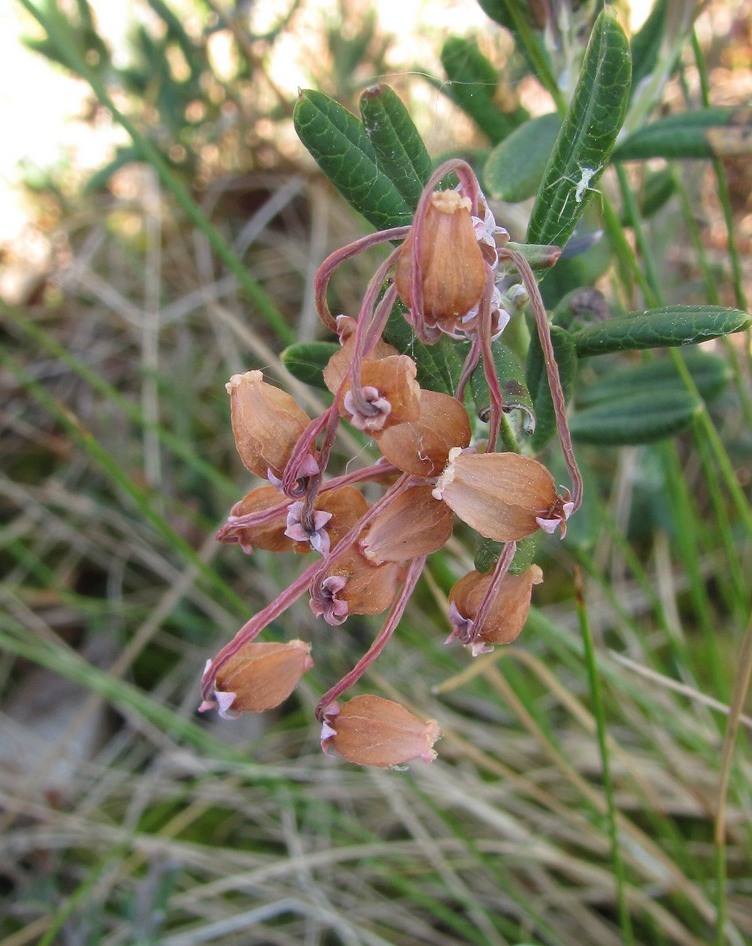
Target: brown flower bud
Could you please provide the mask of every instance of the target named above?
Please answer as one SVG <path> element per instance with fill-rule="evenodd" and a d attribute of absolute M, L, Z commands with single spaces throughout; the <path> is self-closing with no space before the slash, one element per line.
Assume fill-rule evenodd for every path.
<path fill-rule="evenodd" d="M 300 640 L 294 640 L 287 643 L 263 642 L 248 643 L 221 665 L 215 677 L 213 701 L 207 701 L 201 705 L 200 711 L 217 707 L 221 716 L 225 717 L 238 712 L 259 712 L 276 707 L 290 695 L 305 672 L 314 665 L 310 657 L 310 645 Z"/>
<path fill-rule="evenodd" d="M 412 251 L 413 241 L 419 237 L 414 226 L 403 243 L 397 266 L 395 281 L 400 298 L 409 308 L 413 308 L 413 279 L 421 278 L 423 293 L 423 311 L 427 321 L 448 327 L 479 303 L 486 281 L 486 268 L 470 214 L 471 202 L 452 189 L 432 193 L 419 236 L 420 242 L 418 274 L 413 271 Z"/>
<path fill-rule="evenodd" d="M 287 516 L 287 508 L 283 508 L 270 521 L 257 525 L 234 529 L 226 527 L 223 531 L 227 533 L 226 541 L 237 542 L 247 551 L 259 548 L 275 552 L 284 552 L 294 549 L 294 542 L 285 535 Z M 231 508 L 230 527 L 233 518 L 261 513 L 285 502 L 285 498 L 274 486 L 266 485 L 253 488 Z"/>
<path fill-rule="evenodd" d="M 310 607 L 317 617 L 323 617 L 331 625 L 341 625 L 350 614 L 376 614 L 385 610 L 394 598 L 404 570 L 397 564 L 390 562 L 380 565 L 373 565 L 355 549 L 349 549 L 342 554 L 335 556 L 324 571 L 317 576 L 311 587 Z"/>
<path fill-rule="evenodd" d="M 436 720 L 422 721 L 398 703 L 373 695 L 356 696 L 341 706 L 335 703 L 328 707 L 324 715 L 321 738 L 322 747 L 326 752 L 332 747 L 345 759 L 356 764 L 381 767 L 400 766 L 416 759 L 428 762 L 435 760 L 436 754 L 432 747 L 440 736 L 440 730 Z"/>
<path fill-rule="evenodd" d="M 471 571 L 456 582 L 449 593 L 450 609 L 450 619 L 454 631 L 448 640 L 457 640 L 466 645 L 472 645 L 474 654 L 481 653 L 492 649 L 492 645 L 509 643 L 517 637 L 523 628 L 529 612 L 533 585 L 543 581 L 542 570 L 534 564 L 518 575 L 506 573 L 493 599 L 488 604 L 480 624 L 475 621 L 492 585 L 493 573 L 482 574 L 476 571 Z"/>
<path fill-rule="evenodd" d="M 568 503 L 558 496 L 553 478 L 548 470 L 536 460 L 513 453 L 464 454 L 458 449 L 450 452 L 448 465 L 439 479 L 433 493 L 434 497 L 442 500 L 467 524 L 481 535 L 499 542 L 515 541 L 532 534 L 542 528 L 549 532 L 569 515 Z"/>
<path fill-rule="evenodd" d="M 408 355 L 393 355 L 381 359 L 363 358 L 360 374 L 360 387 L 354 392 L 348 379 L 342 391 L 339 402 L 341 415 L 348 418 L 355 427 L 370 433 L 375 433 L 404 422 L 418 419 L 420 411 L 420 388 L 416 380 L 416 364 Z"/>
<path fill-rule="evenodd" d="M 457 400 L 449 395 L 429 390 L 422 390 L 420 400 L 420 417 L 415 421 L 407 422 L 374 434 L 383 455 L 387 460 L 402 471 L 426 478 L 438 475 L 445 466 L 451 448 L 468 446 L 471 438 L 470 424 L 464 406 Z"/>
<path fill-rule="evenodd" d="M 243 463 L 249 471 L 266 479 L 270 470 L 276 478 L 281 478 L 285 466 L 300 436 L 310 423 L 310 419 L 289 394 L 278 388 L 265 382 L 261 371 L 250 371 L 243 374 L 232 375 L 226 387 L 231 399 L 231 421 L 237 449 Z"/>
<path fill-rule="evenodd" d="M 247 551 L 260 548 L 276 552 L 294 551 L 302 554 L 314 549 L 326 555 L 368 510 L 368 502 L 358 490 L 350 486 L 320 492 L 316 498 L 311 522 L 303 522 L 304 502 L 289 503 L 274 486 L 260 486 L 251 490 L 233 507 L 227 524 L 220 530 L 219 537 L 221 541 L 238 543 Z M 281 510 L 266 522 L 244 526 L 240 524 L 235 525 L 233 520 L 244 516 L 261 514 L 265 510 L 281 505 Z"/>
<path fill-rule="evenodd" d="M 421 485 L 410 489 L 400 495 L 377 516 L 359 543 L 364 556 L 373 563 L 406 561 L 427 555 L 442 547 L 451 536 L 453 520 L 452 512 L 445 504 L 433 498 L 431 485 Z"/>
<path fill-rule="evenodd" d="M 328 389 L 332 394 L 336 394 L 349 371 L 353 358 L 356 339 L 354 329 L 356 323 L 352 320 L 345 321 L 345 317 L 340 317 L 343 324 L 343 331 L 341 335 L 342 347 L 332 355 L 323 371 L 323 379 Z M 379 359 L 399 355 L 399 351 L 393 346 L 379 340 L 367 356 L 370 359 Z M 352 322 L 352 327 L 348 324 Z"/>

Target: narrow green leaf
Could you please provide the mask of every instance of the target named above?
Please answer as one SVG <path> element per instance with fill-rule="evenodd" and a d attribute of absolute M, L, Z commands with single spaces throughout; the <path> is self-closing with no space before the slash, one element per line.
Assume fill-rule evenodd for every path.
<path fill-rule="evenodd" d="M 529 120 L 517 128 L 493 149 L 486 163 L 483 173 L 484 184 L 491 197 L 510 202 L 518 202 L 532 197 L 538 189 L 561 126 L 561 118 L 556 112 Z"/>
<path fill-rule="evenodd" d="M 385 85 L 374 85 L 365 90 L 360 99 L 360 109 L 366 133 L 374 148 L 379 166 L 390 179 L 411 209 L 415 209 L 425 184 L 433 170 L 432 162 L 421 137 L 402 101 L 390 87 Z"/>
<path fill-rule="evenodd" d="M 659 119 L 635 132 L 619 145 L 614 154 L 615 160 L 643 160 L 656 157 L 671 158 L 706 158 L 752 154 L 752 108 L 704 108 Z"/>
<path fill-rule="evenodd" d="M 615 446 L 648 443 L 674 435 L 687 427 L 693 418 L 702 408 L 702 402 L 684 390 L 668 390 L 664 388 L 657 391 L 643 391 L 602 402 L 575 413 L 569 422 L 573 438 L 579 442 L 602 446 Z"/>
<path fill-rule="evenodd" d="M 646 219 L 658 212 L 671 197 L 675 193 L 676 185 L 674 173 L 672 167 L 664 167 L 657 171 L 648 174 L 645 181 L 645 185 L 639 200 L 639 211 L 641 216 Z"/>
<path fill-rule="evenodd" d="M 509 113 L 502 112 L 494 99 L 498 85 L 498 76 L 496 68 L 480 51 L 473 40 L 459 37 L 449 37 L 441 49 L 441 60 L 449 82 L 442 88 L 462 110 L 468 114 L 493 144 L 501 141 L 529 115 L 525 110 L 519 107 Z"/>
<path fill-rule="evenodd" d="M 606 401 L 621 399 L 625 394 L 649 391 L 657 397 L 670 396 L 674 392 L 687 390 L 672 359 L 662 358 L 615 371 L 609 370 L 597 381 L 589 386 L 578 395 L 578 403 L 582 408 Z M 731 371 L 725 359 L 691 348 L 683 356 L 686 365 L 701 396 L 706 400 L 711 400 L 721 393 L 731 379 Z"/>
<path fill-rule="evenodd" d="M 670 347 L 696 343 L 746 329 L 752 324 L 752 320 L 744 311 L 718 306 L 707 305 L 703 306 L 669 306 L 640 313 L 627 314 L 573 333 L 573 338 L 579 357 L 618 351 L 646 349 L 665 346 Z"/>
<path fill-rule="evenodd" d="M 554 433 L 556 428 L 554 408 L 548 383 L 543 352 L 536 334 L 532 338 L 528 353 L 526 371 L 528 386 L 535 407 L 536 427 L 531 442 L 534 449 L 539 450 L 543 447 Z M 568 399 L 573 389 L 577 370 L 577 354 L 572 335 L 561 327 L 551 326 L 551 336 L 564 396 Z"/>
<path fill-rule="evenodd" d="M 323 377 L 323 370 L 331 357 L 340 347 L 337 343 L 321 341 L 317 342 L 295 343 L 287 347 L 280 355 L 280 359 L 294 377 L 307 384 L 322 389 L 326 389 Z"/>
<path fill-rule="evenodd" d="M 597 18 L 586 52 L 574 96 L 563 122 L 541 184 L 528 227 L 527 238 L 528 242 L 565 244 L 573 232 L 601 174 L 609 159 L 627 110 L 631 80 L 631 62 L 627 37 L 613 13 L 606 7 Z"/>
<path fill-rule="evenodd" d="M 361 122 L 350 112 L 334 100 L 316 90 L 302 90 L 295 107 L 293 119 L 297 134 L 323 171 L 350 204 L 379 230 L 411 223 L 412 210 L 391 180 L 380 168 L 375 150 Z"/>

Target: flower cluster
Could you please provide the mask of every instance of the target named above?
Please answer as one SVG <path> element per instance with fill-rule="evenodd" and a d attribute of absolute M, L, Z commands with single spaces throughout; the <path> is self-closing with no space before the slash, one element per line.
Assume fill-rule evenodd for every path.
<path fill-rule="evenodd" d="M 268 606 L 253 616 L 207 666 L 203 679 L 201 711 L 215 707 L 223 717 L 271 708 L 284 701 L 312 663 L 307 642 L 263 643 L 254 639 L 298 598 L 307 593 L 313 613 L 331 625 L 342 625 L 352 614 L 388 614 L 366 654 L 320 700 L 317 709 L 323 748 L 362 765 L 393 766 L 415 759 L 432 760 L 439 731 L 435 721 L 423 722 L 399 704 L 370 694 L 339 701 L 382 651 L 396 629 L 428 555 L 446 545 L 456 517 L 484 537 L 504 544 L 495 566 L 487 575 L 471 570 L 450 590 L 450 641 L 460 642 L 475 655 L 516 638 L 527 617 L 533 585 L 543 580 L 536 564 L 517 575 L 510 572 L 518 541 L 539 531 L 564 530 L 567 518 L 581 503 L 581 484 L 566 423 L 565 408 L 545 312 L 530 265 L 495 221 L 470 167 L 459 159 L 440 166 L 426 186 L 411 225 L 374 233 L 332 254 L 316 273 L 316 306 L 323 323 L 339 336 L 340 346 L 324 370 L 324 380 L 334 399 L 330 409 L 311 419 L 289 394 L 265 381 L 260 370 L 234 375 L 227 384 L 234 437 L 243 465 L 266 483 L 254 487 L 235 506 L 217 538 L 244 548 L 317 554 L 312 564 Z M 520 296 L 532 306 L 547 367 L 561 445 L 573 488 L 560 495 L 549 471 L 539 461 L 515 452 L 497 450 L 503 406 L 491 345 L 509 321 L 510 299 L 518 308 Z M 419 386 L 415 361 L 383 340 L 387 319 L 400 299 L 415 337 L 429 346 L 444 335 L 471 343 L 453 395 Z M 339 265 L 374 244 L 399 241 L 368 284 L 357 318 L 332 315 L 327 303 L 328 280 Z M 329 475 L 328 467 L 337 426 L 343 420 L 372 439 L 381 455 L 376 463 L 338 475 Z M 475 443 L 463 393 L 470 377 L 482 364 L 491 399 L 483 441 Z M 367 500 L 361 486 L 376 483 L 382 491 L 375 501 Z M 437 189 L 451 171 L 460 182 L 455 189 Z"/>

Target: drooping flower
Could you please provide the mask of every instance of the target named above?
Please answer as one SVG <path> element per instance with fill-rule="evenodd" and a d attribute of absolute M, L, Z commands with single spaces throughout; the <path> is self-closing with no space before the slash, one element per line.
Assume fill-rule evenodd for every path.
<path fill-rule="evenodd" d="M 310 655 L 310 645 L 300 640 L 293 640 L 286 643 L 256 642 L 248 643 L 222 665 L 215 678 L 213 697 L 204 701 L 199 708 L 201 712 L 216 707 L 222 717 L 229 718 L 240 712 L 259 712 L 276 707 L 290 695 L 305 672 L 314 665 Z"/>
<path fill-rule="evenodd" d="M 401 423 L 417 420 L 420 412 L 420 388 L 416 380 L 416 366 L 414 361 L 406 355 L 394 355 L 379 359 L 369 358 L 362 359 L 359 375 L 359 385 L 355 389 L 348 378 L 340 390 L 340 411 L 356 428 L 371 433 L 379 432 Z"/>
<path fill-rule="evenodd" d="M 243 463 L 249 471 L 264 479 L 268 478 L 270 471 L 275 478 L 280 478 L 298 440 L 310 423 L 310 418 L 288 393 L 264 381 L 262 372 L 258 370 L 232 376 L 226 386 L 231 402 L 231 421 L 237 449 Z M 316 472 L 315 460 L 311 457 L 311 473 Z"/>
<path fill-rule="evenodd" d="M 336 320 L 341 346 L 330 358 L 323 370 L 323 379 L 326 386 L 332 394 L 336 394 L 349 373 L 356 350 L 356 320 L 343 315 Z M 370 346 L 367 357 L 379 359 L 401 354 L 396 348 L 379 338 L 376 343 Z"/>
<path fill-rule="evenodd" d="M 417 759 L 428 762 L 433 761 L 436 756 L 433 746 L 441 734 L 436 720 L 422 721 L 398 703 L 373 695 L 356 696 L 341 706 L 335 702 L 325 709 L 322 727 L 321 742 L 324 752 L 334 748 L 340 756 L 355 764 L 382 767 L 400 766 Z"/>
<path fill-rule="evenodd" d="M 560 523 L 563 529 L 571 510 L 567 500 L 558 495 L 553 478 L 548 470 L 539 462 L 531 458 L 510 452 L 477 454 L 463 453 L 461 449 L 454 449 L 450 452 L 448 464 L 433 490 L 434 497 L 442 500 L 467 524 L 484 537 L 503 542 L 517 541 L 542 529 L 551 532 Z"/>
<path fill-rule="evenodd" d="M 447 642 L 457 641 L 472 648 L 473 655 L 493 650 L 493 645 L 510 643 L 520 634 L 530 610 L 532 587 L 543 580 L 542 570 L 535 563 L 518 575 L 506 573 L 490 600 L 485 600 L 492 590 L 493 574 L 470 571 L 455 583 L 449 594 L 450 608 L 450 620 L 453 630 Z"/>
<path fill-rule="evenodd" d="M 422 309 L 427 323 L 450 328 L 462 316 L 478 304 L 486 282 L 486 268 L 471 216 L 472 202 L 454 189 L 432 192 L 421 228 L 413 227 L 403 244 L 398 263 L 395 281 L 400 298 L 410 310 L 417 304 L 416 289 L 419 283 L 422 296 Z"/>
<path fill-rule="evenodd" d="M 233 506 L 227 522 L 218 532 L 219 540 L 228 543 L 238 543 L 247 553 L 256 548 L 277 552 L 291 551 L 302 553 L 314 550 L 326 555 L 367 511 L 368 503 L 362 493 L 350 486 L 328 489 L 317 494 L 310 517 L 306 518 L 306 510 L 304 501 L 289 502 L 274 486 L 267 485 L 254 488 Z"/>
<path fill-rule="evenodd" d="M 312 584 L 310 604 L 313 613 L 318 617 L 323 617 L 329 624 L 336 625 L 342 624 L 350 614 L 377 614 L 383 612 L 395 598 L 402 572 L 399 564 L 392 562 L 376 565 L 370 562 L 357 549 L 350 549 L 334 557 L 330 563 L 324 566 Z"/>

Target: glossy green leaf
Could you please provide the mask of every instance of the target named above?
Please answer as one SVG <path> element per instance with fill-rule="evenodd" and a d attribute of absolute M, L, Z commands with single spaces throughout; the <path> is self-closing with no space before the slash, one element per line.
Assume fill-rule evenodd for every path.
<path fill-rule="evenodd" d="M 614 158 L 618 160 L 643 160 L 656 157 L 671 158 L 709 158 L 715 156 L 732 156 L 752 153 L 752 108 L 707 108 L 669 116 L 655 121 L 629 136 L 615 151 Z"/>
<path fill-rule="evenodd" d="M 538 189 L 561 126 L 561 119 L 558 114 L 553 113 L 529 120 L 517 128 L 493 149 L 486 163 L 483 173 L 484 185 L 492 197 L 510 202 L 518 202 L 532 197 Z"/>
<path fill-rule="evenodd" d="M 522 411 L 522 428 L 525 433 L 532 434 L 535 429 L 535 412 L 532 399 L 528 390 L 524 370 L 515 353 L 501 341 L 495 341 L 492 347 L 494 365 L 502 396 L 503 409 L 506 413 L 516 410 Z M 487 419 L 490 403 L 490 398 L 483 365 L 479 365 L 471 377 L 471 388 L 478 416 L 483 420 Z"/>
<path fill-rule="evenodd" d="M 528 227 L 527 238 L 528 242 L 565 244 L 571 235 L 613 150 L 617 135 L 622 126 L 628 103 L 631 79 L 631 64 L 628 40 L 615 15 L 607 7 L 597 18 L 586 52 L 574 96 L 563 122 L 541 184 Z"/>
<path fill-rule="evenodd" d="M 692 419 L 702 409 L 702 402 L 684 390 L 664 388 L 653 391 L 644 391 L 624 394 L 619 398 L 611 399 L 576 412 L 570 420 L 570 430 L 575 441 L 602 446 L 616 446 L 649 443 L 678 433 L 689 425 Z"/>
<path fill-rule="evenodd" d="M 334 100 L 316 90 L 303 90 L 296 104 L 293 117 L 296 133 L 327 176 L 350 204 L 378 229 L 410 224 L 412 210 L 395 185 L 380 167 L 375 149 L 360 121 L 350 112 Z"/>
<path fill-rule="evenodd" d="M 684 383 L 673 360 L 666 357 L 618 370 L 608 370 L 602 377 L 582 391 L 578 398 L 578 404 L 583 407 L 610 400 L 620 399 L 626 393 L 636 393 L 648 390 L 658 396 L 669 395 L 673 392 L 686 390 Z M 721 393 L 731 379 L 731 371 L 725 359 L 691 348 L 682 357 L 701 396 L 706 400 L 711 400 Z"/>
<path fill-rule="evenodd" d="M 620 351 L 676 346 L 696 343 L 746 329 L 752 324 L 752 320 L 744 311 L 716 306 L 672 306 L 624 315 L 572 333 L 578 356 L 594 355 Z"/>
<path fill-rule="evenodd" d="M 433 165 L 422 139 L 402 101 L 390 87 L 385 85 L 374 85 L 365 90 L 361 96 L 359 104 L 365 130 L 374 148 L 379 166 L 390 179 L 411 209 L 416 207 L 424 186 L 433 171 Z"/>
<path fill-rule="evenodd" d="M 291 374 L 301 381 L 315 387 L 326 389 L 323 379 L 323 370 L 331 357 L 340 347 L 337 343 L 320 341 L 318 342 L 294 343 L 286 348 L 280 355 L 281 360 Z"/>
<path fill-rule="evenodd" d="M 498 85 L 497 69 L 480 51 L 473 40 L 452 36 L 444 44 L 441 51 L 441 60 L 449 83 L 442 88 L 462 110 L 468 114 L 492 143 L 499 142 L 527 117 L 527 112 L 520 107 L 509 113 L 502 112 L 494 99 Z"/>
<path fill-rule="evenodd" d="M 527 358 L 526 371 L 528 386 L 534 404 L 536 419 L 536 428 L 531 441 L 533 448 L 539 450 L 546 444 L 556 430 L 555 416 L 551 394 L 547 378 L 543 352 L 536 334 L 531 340 Z M 568 401 L 573 389 L 577 371 L 577 354 L 572 335 L 558 326 L 551 326 L 551 337 L 563 392 Z"/>

